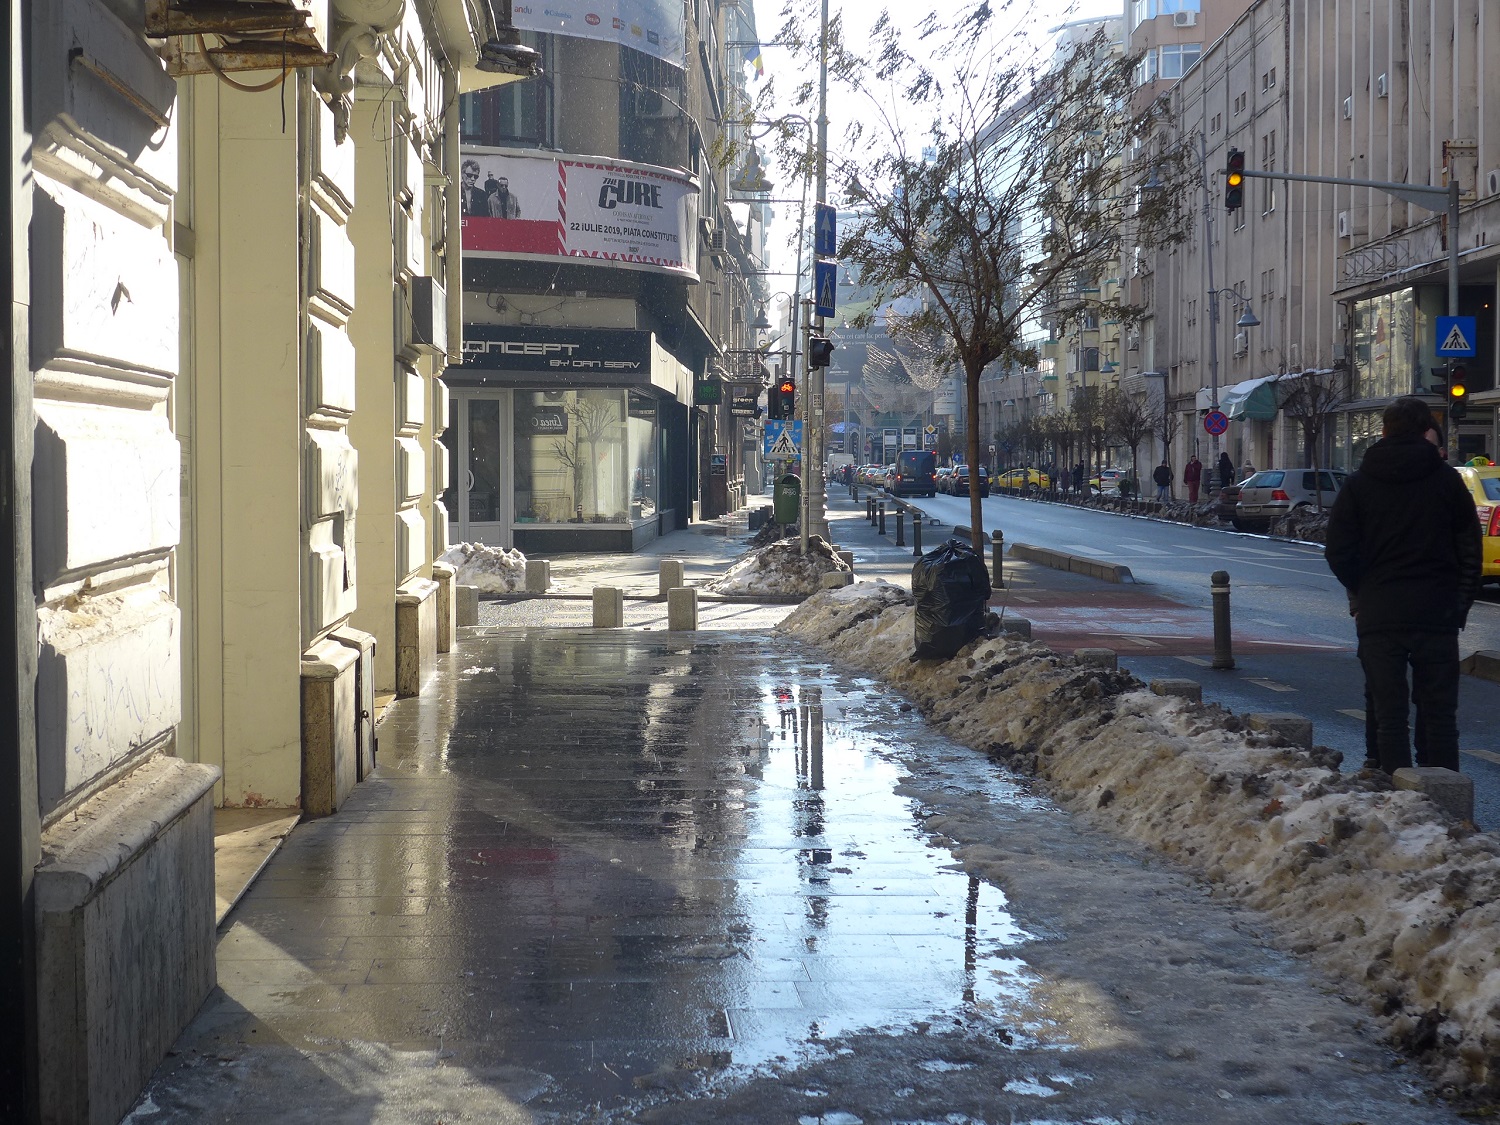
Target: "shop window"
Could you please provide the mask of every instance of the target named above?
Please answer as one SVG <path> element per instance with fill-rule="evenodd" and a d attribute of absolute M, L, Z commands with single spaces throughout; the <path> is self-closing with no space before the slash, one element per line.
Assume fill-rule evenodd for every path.
<path fill-rule="evenodd" d="M 513 483 L 516 524 L 623 524 L 655 517 L 659 484 L 656 400 L 619 388 L 558 391 L 518 391 L 513 394 L 514 424 Z"/>

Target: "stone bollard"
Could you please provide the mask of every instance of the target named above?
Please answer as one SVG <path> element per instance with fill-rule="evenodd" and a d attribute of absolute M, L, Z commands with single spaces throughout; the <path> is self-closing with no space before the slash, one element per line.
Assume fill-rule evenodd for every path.
<path fill-rule="evenodd" d="M 852 574 L 846 571 L 831 571 L 821 574 L 819 581 L 819 589 L 836 589 L 852 584 L 853 579 Z"/>
<path fill-rule="evenodd" d="M 1179 697 L 1202 703 L 1202 686 L 1195 681 L 1183 678 L 1163 678 L 1150 681 L 1150 689 L 1154 695 L 1165 697 Z"/>
<path fill-rule="evenodd" d="M 622 589 L 611 587 L 594 587 L 593 592 L 593 627 L 598 628 L 619 628 L 624 626 L 624 598 Z"/>
<path fill-rule="evenodd" d="M 1313 745 L 1313 723 L 1309 718 L 1293 713 L 1253 713 L 1248 716 L 1248 726 L 1252 731 L 1277 735 L 1303 750 L 1311 750 Z"/>
<path fill-rule="evenodd" d="M 895 545 L 899 547 L 906 545 L 905 536 L 905 510 L 898 508 L 895 514 L 896 518 Z"/>
<path fill-rule="evenodd" d="M 1211 574 L 1212 611 L 1214 635 L 1214 653 L 1211 667 L 1215 669 L 1234 669 L 1236 665 L 1232 653 L 1230 598 L 1230 577 L 1227 571 L 1219 570 Z"/>
<path fill-rule="evenodd" d="M 1474 785 L 1472 779 L 1462 773 L 1442 767 L 1409 767 L 1396 770 L 1392 776 L 1394 788 L 1422 792 L 1443 810 L 1459 820 L 1473 822 L 1474 812 Z"/>
<path fill-rule="evenodd" d="M 1001 627 L 1003 631 L 1016 634 L 1028 639 L 1032 638 L 1032 623 L 1029 619 L 1011 616 L 1004 616 L 1001 620 Z"/>
<path fill-rule="evenodd" d="M 887 530 L 886 525 L 886 507 L 884 501 L 878 503 L 878 533 L 882 536 L 886 535 Z"/>
<path fill-rule="evenodd" d="M 665 559 L 660 562 L 659 571 L 659 586 L 658 597 L 665 600 L 671 590 L 685 586 L 683 561 L 674 559 Z"/>
<path fill-rule="evenodd" d="M 991 534 L 992 550 L 992 587 L 996 589 L 1004 589 L 1003 568 L 1003 548 L 1004 539 L 1003 532 L 998 529 L 994 529 Z"/>
<path fill-rule="evenodd" d="M 675 631 L 695 631 L 698 627 L 698 592 L 696 588 L 688 587 L 679 587 L 668 590 L 668 629 Z"/>
<path fill-rule="evenodd" d="M 1074 651 L 1074 656 L 1082 663 L 1098 666 L 1113 670 L 1118 669 L 1118 659 L 1115 650 L 1104 648 L 1081 648 Z"/>
<path fill-rule="evenodd" d="M 479 615 L 479 591 L 477 586 L 469 585 L 457 585 L 455 589 L 455 622 L 457 626 L 477 626 Z"/>
<path fill-rule="evenodd" d="M 840 550 L 835 552 L 837 557 L 849 567 L 851 575 L 853 573 L 854 563 L 854 555 L 852 551 Z"/>
<path fill-rule="evenodd" d="M 527 594 L 545 594 L 550 588 L 550 560 L 526 560 L 525 567 L 524 589 Z"/>

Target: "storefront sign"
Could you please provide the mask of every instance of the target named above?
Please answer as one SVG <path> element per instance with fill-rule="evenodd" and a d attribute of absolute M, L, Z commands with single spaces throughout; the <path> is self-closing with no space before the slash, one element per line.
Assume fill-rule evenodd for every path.
<path fill-rule="evenodd" d="M 511 12 L 511 23 L 518 29 L 563 35 L 621 44 L 683 68 L 685 64 L 684 7 L 678 0 L 515 0 Z"/>
<path fill-rule="evenodd" d="M 682 275 L 696 280 L 698 185 L 690 176 L 667 168 L 629 162 L 555 156 L 484 148 L 465 148 L 462 158 L 463 253 L 476 257 L 530 258 L 563 257 L 587 258 L 608 265 Z"/>
<path fill-rule="evenodd" d="M 455 373 L 472 370 L 477 374 L 485 370 L 562 374 L 585 372 L 649 378 L 651 370 L 651 334 L 645 331 L 471 324 L 465 326 L 464 363 Z"/>
<path fill-rule="evenodd" d="M 747 417 L 754 417 L 756 413 L 758 395 L 745 391 L 735 390 L 731 399 L 730 412 L 732 416 Z"/>
<path fill-rule="evenodd" d="M 568 431 L 568 415 L 566 407 L 556 406 L 534 406 L 527 419 L 527 427 L 532 436 L 557 436 L 566 435 Z"/>

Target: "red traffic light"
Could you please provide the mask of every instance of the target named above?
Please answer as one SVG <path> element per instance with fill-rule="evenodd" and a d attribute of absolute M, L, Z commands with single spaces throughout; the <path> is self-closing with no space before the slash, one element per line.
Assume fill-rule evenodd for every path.
<path fill-rule="evenodd" d="M 796 392 L 796 387 L 794 381 L 789 378 L 782 379 L 777 388 L 778 393 L 784 396 L 790 397 L 794 397 Z"/>

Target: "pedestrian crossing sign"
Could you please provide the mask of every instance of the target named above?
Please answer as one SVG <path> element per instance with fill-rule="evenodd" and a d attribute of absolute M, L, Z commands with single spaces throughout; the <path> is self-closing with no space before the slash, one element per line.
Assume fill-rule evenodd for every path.
<path fill-rule="evenodd" d="M 802 434 L 802 424 L 801 420 L 791 421 L 768 420 L 765 425 L 763 455 L 768 459 L 778 460 L 785 459 L 795 459 L 799 457 Z"/>
<path fill-rule="evenodd" d="M 792 441 L 789 433 L 783 431 L 781 435 L 771 444 L 770 457 L 774 458 L 796 458 L 798 449 Z"/>
<path fill-rule="evenodd" d="M 1436 319 L 1436 337 L 1439 343 L 1435 353 L 1441 356 L 1476 356 L 1477 330 L 1477 319 L 1473 316 L 1443 316 Z"/>

